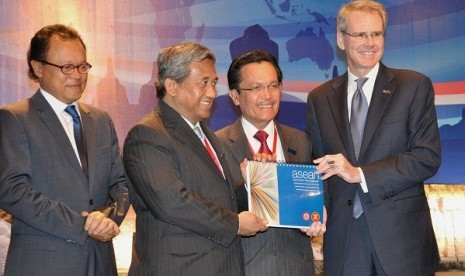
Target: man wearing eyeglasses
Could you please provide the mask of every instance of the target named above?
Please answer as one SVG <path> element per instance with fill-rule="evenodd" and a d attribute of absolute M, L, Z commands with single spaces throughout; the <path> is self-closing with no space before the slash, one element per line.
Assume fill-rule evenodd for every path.
<path fill-rule="evenodd" d="M 119 227 L 129 206 L 126 179 L 115 130 L 108 114 L 93 107 L 79 102 L 87 81 L 87 74 L 91 67 L 86 58 L 86 46 L 78 33 L 72 28 L 62 25 L 50 25 L 39 30 L 32 39 L 27 56 L 29 67 L 29 77 L 40 84 L 39 90 L 30 98 L 0 109 L 0 208 L 13 215 L 10 247 L 6 262 L 5 275 L 117 275 L 116 264 L 111 239 L 119 234 Z"/>
<path fill-rule="evenodd" d="M 309 163 L 310 154 L 305 133 L 296 129 L 280 124 L 274 121 L 280 105 L 283 74 L 274 56 L 265 51 L 255 50 L 244 54 L 233 61 L 228 71 L 229 95 L 235 105 L 239 107 L 242 115 L 236 122 L 216 132 L 225 150 L 225 156 L 231 168 L 234 182 L 240 184 L 236 189 L 239 211 L 247 209 L 247 193 L 244 186 L 240 169 L 240 165 L 244 159 L 293 163 Z M 253 276 L 304 275 L 315 275 L 313 254 L 309 238 L 303 232 L 314 236 L 322 234 L 325 226 L 318 222 L 301 231 L 297 229 L 271 228 L 252 237 L 243 238 L 242 243 L 244 252 L 245 274 Z M 260 141 L 260 135 L 264 135 L 263 145 Z"/>
<path fill-rule="evenodd" d="M 346 53 L 348 69 L 345 74 L 323 84 L 309 93 L 307 105 L 307 127 L 316 163 L 325 180 L 325 205 L 328 212 L 327 231 L 324 238 L 324 276 L 343 275 L 434 275 L 439 261 L 439 256 L 423 182 L 435 174 L 441 163 L 440 145 L 432 82 L 429 78 L 418 72 L 388 68 L 380 61 L 384 48 L 387 18 L 384 6 L 376 1 L 360 0 L 344 4 L 338 13 L 337 32 L 337 46 Z"/>

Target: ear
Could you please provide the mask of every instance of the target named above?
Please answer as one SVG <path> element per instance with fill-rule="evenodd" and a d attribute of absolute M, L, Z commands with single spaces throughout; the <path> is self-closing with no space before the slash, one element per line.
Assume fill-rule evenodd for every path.
<path fill-rule="evenodd" d="M 344 40 L 344 36 L 342 32 L 338 30 L 337 33 L 337 43 L 338 47 L 342 50 L 345 50 Z"/>
<path fill-rule="evenodd" d="M 239 94 L 237 90 L 235 89 L 229 91 L 229 95 L 233 102 L 236 106 L 239 106 Z"/>
<path fill-rule="evenodd" d="M 169 95 L 173 97 L 175 96 L 177 91 L 177 87 L 178 83 L 174 80 L 170 78 L 166 78 L 168 79 L 165 79 L 165 85 L 166 91 Z"/>
<path fill-rule="evenodd" d="M 43 64 L 40 62 L 35 60 L 31 60 L 31 65 L 35 75 L 39 78 L 42 78 L 42 72 Z"/>

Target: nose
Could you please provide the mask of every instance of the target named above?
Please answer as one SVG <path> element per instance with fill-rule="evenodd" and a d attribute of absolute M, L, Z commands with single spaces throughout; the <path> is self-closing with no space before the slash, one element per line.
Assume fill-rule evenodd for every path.
<path fill-rule="evenodd" d="M 375 38 L 370 35 L 369 34 L 365 41 L 366 44 L 370 45 L 374 45 L 375 39 Z"/>
<path fill-rule="evenodd" d="M 78 69 L 79 68 L 75 68 L 73 72 L 67 76 L 71 76 L 69 77 L 76 79 L 81 79 L 81 78 L 83 74 L 80 73 Z"/>
<path fill-rule="evenodd" d="M 211 98 L 215 98 L 217 94 L 217 90 L 215 85 L 210 85 L 212 84 L 208 85 L 207 84 L 206 95 L 207 96 Z"/>
<path fill-rule="evenodd" d="M 264 86 L 262 91 L 260 92 L 260 96 L 263 98 L 270 98 L 272 93 L 270 86 Z"/>

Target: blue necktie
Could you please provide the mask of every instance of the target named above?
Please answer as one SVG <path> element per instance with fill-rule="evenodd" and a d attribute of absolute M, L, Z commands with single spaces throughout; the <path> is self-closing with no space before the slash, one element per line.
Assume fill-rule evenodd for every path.
<path fill-rule="evenodd" d="M 355 154 L 358 161 L 362 141 L 363 135 L 368 109 L 368 103 L 362 89 L 363 86 L 368 79 L 369 78 L 361 78 L 356 80 L 357 84 L 357 88 L 354 95 L 352 100 L 351 113 L 350 125 L 353 143 Z M 354 201 L 353 217 L 358 218 L 363 212 L 363 210 L 358 193 L 356 190 Z"/>
<path fill-rule="evenodd" d="M 82 168 L 85 174 L 88 175 L 88 171 L 87 156 L 85 141 L 81 124 L 81 122 L 78 112 L 77 114 L 76 108 L 74 105 L 70 105 L 65 108 L 65 112 L 67 112 L 73 119 L 73 126 L 74 136 L 79 155 L 79 160 L 80 158 Z"/>

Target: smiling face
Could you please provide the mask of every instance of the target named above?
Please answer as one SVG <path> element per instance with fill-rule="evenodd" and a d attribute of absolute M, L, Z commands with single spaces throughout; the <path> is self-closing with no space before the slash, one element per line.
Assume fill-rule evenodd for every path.
<path fill-rule="evenodd" d="M 235 90 L 231 90 L 229 94 L 235 105 L 239 106 L 241 112 L 245 119 L 259 129 L 265 128 L 268 123 L 275 118 L 278 112 L 281 98 L 281 85 L 278 90 L 273 91 L 268 88 L 261 91 Z M 267 86 L 274 83 L 278 83 L 278 79 L 276 70 L 270 62 L 262 62 L 258 63 L 250 63 L 242 67 L 240 71 L 241 79 L 239 86 L 241 88 L 249 88 L 257 86 Z"/>
<path fill-rule="evenodd" d="M 38 78 L 41 88 L 48 92 L 63 103 L 70 104 L 80 99 L 87 83 L 87 74 L 82 74 L 78 72 L 77 68 L 69 75 L 64 75 L 60 68 L 33 60 L 31 62 L 34 72 Z M 49 48 L 46 57 L 46 61 L 61 66 L 67 64 L 71 64 L 78 65 L 86 62 L 86 52 L 80 41 L 76 39 L 70 40 L 62 40 L 56 35 L 51 38 Z"/>
<path fill-rule="evenodd" d="M 339 48 L 345 51 L 347 57 L 347 61 L 349 69 L 355 76 L 362 77 L 366 75 L 381 59 L 384 49 L 384 36 L 380 36 L 376 38 L 369 36 L 365 39 L 356 38 L 338 31 L 337 34 L 337 43 Z M 384 32 L 382 17 L 379 14 L 362 11 L 353 11 L 347 19 L 346 32 L 350 34 L 364 32 L 370 34 L 374 32 Z"/>
<path fill-rule="evenodd" d="M 198 122 L 209 118 L 211 113 L 211 109 L 216 96 L 216 84 L 218 79 L 213 61 L 205 59 L 199 62 L 194 61 L 190 63 L 190 74 L 182 83 L 178 83 L 171 79 L 167 79 L 165 83 L 167 91 L 164 101 L 194 125 Z"/>

